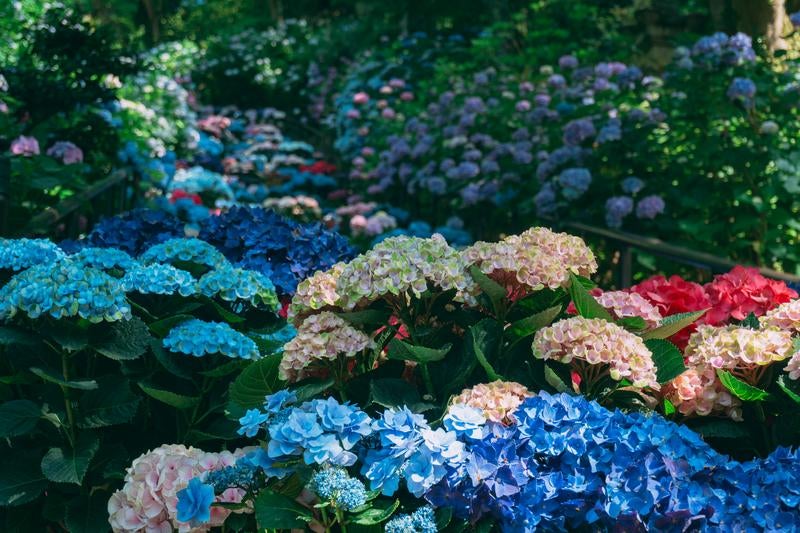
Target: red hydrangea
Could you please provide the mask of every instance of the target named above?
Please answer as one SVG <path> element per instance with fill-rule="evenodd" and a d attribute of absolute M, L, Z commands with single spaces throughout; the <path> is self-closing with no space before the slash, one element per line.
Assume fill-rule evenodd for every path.
<path fill-rule="evenodd" d="M 332 164 L 325 161 L 317 161 L 310 165 L 302 165 L 298 167 L 300 171 L 305 172 L 316 174 L 330 175 L 336 171 L 336 166 Z"/>
<path fill-rule="evenodd" d="M 706 322 L 712 324 L 719 324 L 728 322 L 732 319 L 743 320 L 751 313 L 757 316 L 761 316 L 769 310 L 798 296 L 797 292 L 789 288 L 784 282 L 768 279 L 761 275 L 756 268 L 736 266 L 728 273 L 716 276 L 713 281 L 705 285 L 705 291 L 711 303 L 711 308 L 704 317 Z"/>

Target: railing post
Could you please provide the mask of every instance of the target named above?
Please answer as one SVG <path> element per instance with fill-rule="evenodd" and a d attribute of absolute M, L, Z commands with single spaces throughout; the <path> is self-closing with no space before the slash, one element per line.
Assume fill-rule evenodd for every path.
<path fill-rule="evenodd" d="M 620 249 L 620 270 L 619 289 L 630 287 L 632 285 L 633 259 L 633 250 L 631 246 L 623 245 Z"/>

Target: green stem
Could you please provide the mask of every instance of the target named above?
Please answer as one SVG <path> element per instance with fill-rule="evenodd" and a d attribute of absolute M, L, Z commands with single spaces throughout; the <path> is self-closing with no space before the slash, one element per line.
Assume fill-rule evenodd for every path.
<path fill-rule="evenodd" d="M 66 413 L 68 425 L 67 434 L 71 446 L 74 447 L 75 439 L 75 426 L 74 415 L 71 402 L 70 392 L 69 388 L 65 386 L 61 386 L 62 392 L 64 399 Z M 66 353 L 62 351 L 61 355 L 62 363 L 62 372 L 65 381 L 69 381 L 69 372 L 68 357 Z"/>
<path fill-rule="evenodd" d="M 419 365 L 427 393 L 431 398 L 435 398 L 435 393 L 433 384 L 430 373 L 428 368 L 427 363 L 419 363 Z"/>
<path fill-rule="evenodd" d="M 343 511 L 337 508 L 335 511 L 337 521 L 340 527 L 340 531 L 343 533 L 347 532 L 345 520 Z"/>
<path fill-rule="evenodd" d="M 330 533 L 331 531 L 331 524 L 328 519 L 327 513 L 325 508 L 321 508 L 320 511 L 321 511 L 322 519 L 322 523 L 325 528 L 325 533 Z"/>

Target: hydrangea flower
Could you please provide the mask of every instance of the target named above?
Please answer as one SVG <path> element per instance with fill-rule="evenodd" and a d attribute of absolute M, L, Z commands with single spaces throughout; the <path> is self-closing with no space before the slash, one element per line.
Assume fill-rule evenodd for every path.
<path fill-rule="evenodd" d="M 297 335 L 284 346 L 279 371 L 280 378 L 289 381 L 296 381 L 306 376 L 308 372 L 308 368 L 316 363 L 324 361 L 335 361 L 338 357 L 351 358 L 364 350 L 372 349 L 376 346 L 370 337 L 349 324 L 343 319 L 332 313 L 324 311 L 318 314 L 307 317 L 297 328 Z"/>
<path fill-rule="evenodd" d="M 337 281 L 345 265 L 344 263 L 337 263 L 328 270 L 317 272 L 299 283 L 288 310 L 288 317 L 298 325 L 297 321 L 306 315 L 327 308 L 335 308 L 339 300 L 339 296 L 336 290 Z"/>
<path fill-rule="evenodd" d="M 558 183 L 561 187 L 562 193 L 567 200 L 575 200 L 584 194 L 589 188 L 592 181 L 592 177 L 590 171 L 585 168 L 568 168 L 561 172 L 557 179 Z"/>
<path fill-rule="evenodd" d="M 134 266 L 135 262 L 133 258 L 124 251 L 111 248 L 103 248 L 87 247 L 70 256 L 70 261 L 78 265 L 104 270 L 120 269 L 124 271 Z"/>
<path fill-rule="evenodd" d="M 197 284 L 200 293 L 209 297 L 217 297 L 225 301 L 237 303 L 242 301 L 247 302 L 256 307 L 277 310 L 280 306 L 274 287 L 270 280 L 259 272 L 233 267 L 227 264 L 223 265 L 203 275 L 199 280 Z"/>
<path fill-rule="evenodd" d="M 172 238 L 184 236 L 184 225 L 179 219 L 163 211 L 146 209 L 135 209 L 119 215 L 101 219 L 94 227 L 84 240 L 67 242 L 70 247 L 78 247 L 89 246 L 120 249 L 136 257 L 153 245 L 160 243 Z"/>
<path fill-rule="evenodd" d="M 742 421 L 741 402 L 730 393 L 719 380 L 715 370 L 711 365 L 689 368 L 680 375 L 665 385 L 662 391 L 665 397 L 674 405 L 678 412 L 686 416 L 694 415 L 705 416 L 716 414 L 729 417 L 738 421 Z"/>
<path fill-rule="evenodd" d="M 10 149 L 13 155 L 28 157 L 40 154 L 40 147 L 38 141 L 35 137 L 22 135 L 12 141 Z"/>
<path fill-rule="evenodd" d="M 727 91 L 727 95 L 731 100 L 740 101 L 747 107 L 752 107 L 754 98 L 756 93 L 756 87 L 754 82 L 747 78 L 738 77 L 733 79 Z"/>
<path fill-rule="evenodd" d="M 800 299 L 792 299 L 766 312 L 759 320 L 762 328 L 771 328 L 789 331 L 795 334 L 800 332 Z"/>
<path fill-rule="evenodd" d="M 437 533 L 438 530 L 433 509 L 431 506 L 424 506 L 409 514 L 400 514 L 395 516 L 387 522 L 384 529 L 385 533 Z"/>
<path fill-rule="evenodd" d="M 70 317 L 80 317 L 95 323 L 104 321 L 112 322 L 131 318 L 131 310 L 121 286 L 117 280 L 99 270 L 85 267 L 65 259 L 54 263 L 37 265 L 14 276 L 0 291 L 0 317 L 10 318 L 20 312 L 34 319 L 46 315 L 59 319 Z"/>
<path fill-rule="evenodd" d="M 227 265 L 228 261 L 221 252 L 208 243 L 195 238 L 179 238 L 169 240 L 151 247 L 140 256 L 140 261 L 145 264 L 185 262 L 208 266 L 214 268 Z"/>
<path fill-rule="evenodd" d="M 79 163 L 83 162 L 84 155 L 81 149 L 73 143 L 68 141 L 58 141 L 51 146 L 45 153 L 49 156 L 61 160 L 63 164 L 67 165 Z"/>
<path fill-rule="evenodd" d="M 345 265 L 337 281 L 336 291 L 340 297 L 340 305 L 345 309 L 353 309 L 362 304 L 372 302 L 385 297 L 392 297 L 404 299 L 410 294 L 419 297 L 428 290 L 429 285 L 443 291 L 455 289 L 466 292 L 474 283 L 466 270 L 467 263 L 458 251 L 450 247 L 441 235 L 436 234 L 427 239 L 400 236 L 387 239 Z"/>
<path fill-rule="evenodd" d="M 177 294 L 187 297 L 197 293 L 197 282 L 189 273 L 167 264 L 160 264 L 142 265 L 137 263 L 130 268 L 120 280 L 120 284 L 126 293 L 133 292 L 144 294 L 170 295 Z"/>
<path fill-rule="evenodd" d="M 510 236 L 496 243 L 479 242 L 464 250 L 463 254 L 470 263 L 476 265 L 481 271 L 508 288 L 511 297 L 518 297 L 529 291 L 535 291 L 545 287 L 556 289 L 568 283 L 570 272 L 587 277 L 596 271 L 597 265 L 594 255 L 582 239 L 563 233 L 556 233 L 546 228 L 532 228 L 519 235 Z"/>
<path fill-rule="evenodd" d="M 598 303 L 610 312 L 613 317 L 618 320 L 620 319 L 638 317 L 644 320 L 648 329 L 657 328 L 663 318 L 657 307 L 655 306 L 638 293 L 622 291 L 607 291 L 595 296 Z"/>
<path fill-rule="evenodd" d="M 62 258 L 65 254 L 57 245 L 46 239 L 32 239 L 22 238 L 20 239 L 0 239 L 0 268 L 9 270 L 18 271 L 23 270 L 35 265 L 39 265 L 45 263 L 50 263 Z"/>
<path fill-rule="evenodd" d="M 557 322 L 536 332 L 533 343 L 533 350 L 536 357 L 544 359 L 553 359 L 563 363 L 572 363 L 576 370 L 583 376 L 586 365 L 607 364 L 611 378 L 618 381 L 626 379 L 632 382 L 634 386 L 658 389 L 659 385 L 656 378 L 656 371 L 651 352 L 647 348 L 641 338 L 610 322 L 600 319 L 588 319 L 578 316 Z"/>
<path fill-rule="evenodd" d="M 315 493 L 323 502 L 327 501 L 335 508 L 345 511 L 351 511 L 365 504 L 367 499 L 367 493 L 363 483 L 358 479 L 350 477 L 345 469 L 337 467 L 320 469 L 311 478 L 308 485 L 308 489 Z"/>
<path fill-rule="evenodd" d="M 664 212 L 666 206 L 664 201 L 660 196 L 654 195 L 650 195 L 643 198 L 637 203 L 636 210 L 636 218 L 650 220 L 655 219 L 656 217 Z"/>
<path fill-rule="evenodd" d="M 785 303 L 798 296 L 797 292 L 787 287 L 785 283 L 781 281 L 768 279 L 761 275 L 756 268 L 749 268 L 737 265 L 728 273 L 716 276 L 713 281 L 705 285 L 704 289 L 711 303 L 711 308 L 706 314 L 707 321 L 712 324 L 728 322 L 731 318 L 742 321 L 751 313 L 757 316 L 762 315 L 770 309 L 778 305 Z"/>
<path fill-rule="evenodd" d="M 172 328 L 162 342 L 165 347 L 174 352 L 199 357 L 209 354 L 218 353 L 232 358 L 257 359 L 260 355 L 256 344 L 253 340 L 222 322 L 207 322 L 197 319 L 190 319 Z"/>
<path fill-rule="evenodd" d="M 475 408 L 480 409 L 485 418 L 496 423 L 509 424 L 513 422 L 511 415 L 524 400 L 534 395 L 524 386 L 515 382 L 497 380 L 487 384 L 478 384 L 470 388 L 465 389 L 451 400 L 451 405 L 464 405 Z"/>
<path fill-rule="evenodd" d="M 198 478 L 194 478 L 189 481 L 188 485 L 177 493 L 178 501 L 176 508 L 178 521 L 188 523 L 191 525 L 198 525 L 209 521 L 211 517 L 211 505 L 215 499 L 213 486 L 202 483 Z"/>
<path fill-rule="evenodd" d="M 627 196 L 616 196 L 608 199 L 605 204 L 606 210 L 606 222 L 609 227 L 614 228 L 618 228 L 622 226 L 622 221 L 625 217 L 633 212 L 634 208 L 634 202 L 632 198 Z"/>

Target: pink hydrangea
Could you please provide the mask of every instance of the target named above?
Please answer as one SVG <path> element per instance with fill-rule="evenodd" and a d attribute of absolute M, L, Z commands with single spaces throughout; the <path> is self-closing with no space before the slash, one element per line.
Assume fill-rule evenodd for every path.
<path fill-rule="evenodd" d="M 510 236 L 497 243 L 478 242 L 462 252 L 469 262 L 507 288 L 511 298 L 518 298 L 529 292 L 547 287 L 553 289 L 561 287 L 568 283 L 570 272 L 582 276 L 589 276 L 597 270 L 597 265 L 594 255 L 582 239 L 563 233 L 558 233 L 546 228 L 539 227 L 530 229 L 519 235 Z"/>
<path fill-rule="evenodd" d="M 361 351 L 374 348 L 374 342 L 369 336 L 353 327 L 343 319 L 330 312 L 324 311 L 318 314 L 312 315 L 305 319 L 297 329 L 297 336 L 284 345 L 284 352 L 279 368 L 279 375 L 281 379 L 293 382 L 307 376 L 311 366 L 320 361 L 334 361 L 341 357 L 352 358 Z"/>
<path fill-rule="evenodd" d="M 31 136 L 20 136 L 11 142 L 11 154 L 28 157 L 40 154 L 40 149 L 39 144 L 36 138 Z"/>
<path fill-rule="evenodd" d="M 319 271 L 299 283 L 288 310 L 288 316 L 296 326 L 299 323 L 298 319 L 319 310 L 336 306 L 339 299 L 336 289 L 337 280 L 344 267 L 345 263 L 338 263 L 326 271 Z"/>
<path fill-rule="evenodd" d="M 615 380 L 628 379 L 635 387 L 659 389 L 656 370 L 651 353 L 640 337 L 613 323 L 600 319 L 589 319 L 578 316 L 557 322 L 549 327 L 540 330 L 534 335 L 533 348 L 535 356 L 544 359 L 552 359 L 564 363 L 572 363 L 573 368 L 581 377 L 581 381 L 593 382 L 599 378 L 596 371 L 589 367 L 596 365 L 607 365 L 610 377 Z"/>
<path fill-rule="evenodd" d="M 359 105 L 366 104 L 370 99 L 369 95 L 365 92 L 357 92 L 353 97 L 353 103 Z"/>
<path fill-rule="evenodd" d="M 771 280 L 761 275 L 757 269 L 740 266 L 735 266 L 731 271 L 725 274 L 716 276 L 712 282 L 705 285 L 704 289 L 710 300 L 712 305 L 706 316 L 707 323 L 712 324 L 728 323 L 730 319 L 743 320 L 752 312 L 756 317 L 762 315 L 773 307 L 785 303 L 798 296 L 796 292 L 788 287 L 783 281 Z"/>
<path fill-rule="evenodd" d="M 487 419 L 498 423 L 509 424 L 513 423 L 512 414 L 525 399 L 534 395 L 524 385 L 514 382 L 498 380 L 487 384 L 479 384 L 471 388 L 465 389 L 451 400 L 451 404 L 462 404 L 481 409 Z"/>
<path fill-rule="evenodd" d="M 622 291 L 608 291 L 600 294 L 596 296 L 596 301 L 610 312 L 615 319 L 638 317 L 642 318 L 646 323 L 648 329 L 658 327 L 663 317 L 656 307 L 639 294 Z"/>
<path fill-rule="evenodd" d="M 800 376 L 800 351 L 797 351 L 791 358 L 784 371 L 789 374 L 789 378 L 793 380 L 797 380 Z"/>
<path fill-rule="evenodd" d="M 247 453 L 247 448 L 232 452 L 208 453 L 202 450 L 181 445 L 163 445 L 134 460 L 127 470 L 124 487 L 112 495 L 108 503 L 109 520 L 112 530 L 116 533 L 139 532 L 143 531 L 170 533 L 176 529 L 181 532 L 198 532 L 221 526 L 231 511 L 218 507 L 212 507 L 210 521 L 199 528 L 177 521 L 177 493 L 188 485 L 190 480 L 207 472 L 234 465 L 237 459 Z M 239 503 L 245 492 L 237 489 L 229 489 L 217 497 L 215 501 Z"/>
<path fill-rule="evenodd" d="M 76 145 L 67 141 L 59 141 L 52 145 L 46 152 L 47 155 L 56 159 L 60 159 L 65 165 L 74 164 L 83 162 L 84 155 L 81 149 Z"/>
<path fill-rule="evenodd" d="M 686 363 L 691 366 L 702 367 L 708 366 L 714 369 L 726 370 L 753 385 L 757 385 L 767 367 L 773 363 L 785 360 L 793 354 L 792 332 L 772 329 L 753 329 L 734 326 L 715 327 L 701 324 L 691 336 L 685 351 Z"/>
<path fill-rule="evenodd" d="M 703 416 L 718 414 L 726 416 L 738 421 L 742 421 L 741 402 L 731 394 L 722 384 L 717 377 L 716 372 L 711 366 L 690 368 L 664 386 L 663 391 L 666 398 L 675 406 L 676 410 L 685 416 L 690 416 L 694 415 Z"/>
<path fill-rule="evenodd" d="M 790 331 L 793 333 L 800 333 L 800 299 L 796 299 L 782 304 L 766 313 L 765 315 L 760 318 L 760 323 L 763 328 L 770 328 Z"/>

